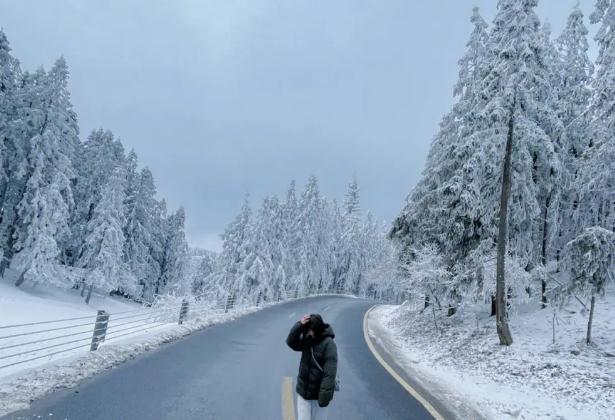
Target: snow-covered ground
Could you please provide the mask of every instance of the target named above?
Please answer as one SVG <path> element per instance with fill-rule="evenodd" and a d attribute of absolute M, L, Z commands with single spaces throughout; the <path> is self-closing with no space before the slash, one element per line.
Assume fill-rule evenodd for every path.
<path fill-rule="evenodd" d="M 593 328 L 594 345 L 587 346 L 584 341 L 587 315 L 577 303 L 571 303 L 554 315 L 553 310 L 534 307 L 519 308 L 511 320 L 514 343 L 511 347 L 500 346 L 496 335 L 494 318 L 488 316 L 488 308 L 483 307 L 478 311 L 465 311 L 449 318 L 444 313 L 437 315 L 438 330 L 434 323 L 434 313 L 430 310 L 421 311 L 422 307 L 419 302 L 409 303 L 399 306 L 381 306 L 372 311 L 369 320 L 370 333 L 380 340 L 398 363 L 437 398 L 458 412 L 468 408 L 492 419 L 615 419 L 615 297 L 608 296 L 598 300 Z M 460 413 L 460 418 L 469 418 Z"/>
<path fill-rule="evenodd" d="M 67 349 L 79 347 L 69 351 L 0 369 L 0 416 L 28 406 L 31 401 L 59 388 L 70 387 L 100 371 L 108 369 L 160 345 L 180 338 L 212 324 L 228 321 L 246 313 L 253 312 L 257 308 L 238 308 L 226 313 L 221 309 L 202 304 L 199 308 L 191 310 L 187 319 L 182 326 L 177 325 L 178 305 L 174 302 L 158 308 L 146 308 L 126 300 L 94 295 L 89 306 L 84 303 L 78 292 L 47 288 L 18 288 L 0 280 L 0 366 Z M 115 326 L 115 339 L 111 332 L 96 352 L 90 352 L 89 347 L 97 309 L 103 309 L 111 314 L 109 326 Z M 81 318 L 64 322 L 3 328 L 1 327 L 70 318 Z M 81 324 L 84 326 L 27 335 L 20 334 Z M 80 341 L 39 351 L 34 350 L 74 340 Z M 56 340 L 52 338 L 66 333 L 77 335 Z M 21 343 L 42 340 L 24 347 Z M 11 355 L 27 351 L 27 353 L 16 357 Z"/>

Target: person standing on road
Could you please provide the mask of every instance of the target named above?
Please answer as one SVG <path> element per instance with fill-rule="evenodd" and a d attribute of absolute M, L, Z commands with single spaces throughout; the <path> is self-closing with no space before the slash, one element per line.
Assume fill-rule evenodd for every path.
<path fill-rule="evenodd" d="M 298 420 L 326 420 L 328 411 L 326 408 L 332 400 L 335 388 L 337 369 L 337 349 L 334 339 L 335 335 L 331 326 L 325 323 L 319 314 L 312 314 L 303 316 L 291 329 L 286 340 L 287 345 L 293 350 L 302 352 L 296 386 Z"/>

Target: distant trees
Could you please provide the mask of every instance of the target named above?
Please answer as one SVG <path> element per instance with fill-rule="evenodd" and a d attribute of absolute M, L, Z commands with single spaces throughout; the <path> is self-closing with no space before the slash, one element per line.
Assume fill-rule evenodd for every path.
<path fill-rule="evenodd" d="M 84 143 L 80 141 L 77 117 L 73 110 L 68 89 L 69 72 L 65 60 L 61 57 L 48 72 L 41 68 L 34 73 L 22 72 L 16 59 L 11 56 L 9 44 L 4 33 L 0 30 L 0 275 L 4 276 L 9 269 L 17 286 L 26 282 L 50 284 L 62 287 L 90 287 L 105 292 L 121 294 L 139 300 L 150 300 L 179 282 L 183 275 L 187 247 L 183 233 L 185 216 L 182 208 L 175 214 L 167 215 L 164 203 L 157 200 L 153 176 L 147 168 L 139 170 L 136 153 L 132 152 L 126 156 L 122 145 L 110 131 L 94 130 Z"/>
<path fill-rule="evenodd" d="M 534 11 L 537 0 L 501 0 L 490 31 L 475 8 L 472 17 L 474 28 L 460 64 L 459 79 L 454 91 L 457 101 L 443 119 L 430 151 L 423 177 L 408 197 L 407 204 L 393 225 L 389 235 L 400 247 L 401 268 L 411 264 L 428 249 L 429 254 L 441 257 L 447 275 L 442 277 L 442 287 L 420 287 L 412 286 L 414 291 L 432 290 L 430 296 L 454 307 L 467 300 L 493 299 L 500 313 L 505 314 L 507 298 L 526 299 L 539 295 L 544 308 L 553 293 L 570 293 L 551 284 L 549 279 L 565 248 L 570 249 L 584 229 L 599 226 L 610 231 L 615 227 L 615 190 L 614 87 L 615 6 L 611 0 L 600 1 L 591 17 L 592 22 L 602 24 L 596 38 L 601 48 L 595 69 L 588 57 L 587 29 L 583 23 L 583 14 L 577 7 L 573 10 L 561 35 L 554 41 L 549 40 L 550 29 L 541 23 Z M 515 264 L 513 272 L 523 271 L 539 282 L 539 294 L 533 293 L 533 284 L 520 294 L 517 283 L 526 276 L 505 277 L 504 262 Z M 494 259 L 496 246 L 501 251 L 498 260 L 498 300 L 493 295 L 492 278 L 485 277 L 485 262 Z M 510 184 L 503 179 L 507 143 L 510 147 Z M 507 183 L 510 187 L 510 197 L 502 193 Z M 501 343 L 510 344 L 510 336 Z M 499 220 L 506 223 L 498 229 Z M 507 234 L 498 237 L 498 230 Z"/>
<path fill-rule="evenodd" d="M 363 219 L 360 209 L 358 184 L 355 179 L 349 184 L 342 210 L 335 201 L 330 201 L 321 196 L 316 177 L 312 176 L 308 181 L 299 199 L 296 198 L 295 183 L 291 183 L 284 202 L 275 197 L 265 198 L 255 217 L 246 199 L 239 213 L 223 234 L 223 250 L 214 262 L 208 258 L 202 259 L 200 273 L 193 283 L 195 290 L 202 290 L 204 284 L 217 285 L 218 295 L 225 296 L 229 293 L 235 293 L 238 299 L 251 302 L 275 300 L 294 296 L 298 293 L 344 292 L 363 295 L 382 290 L 381 280 L 370 277 L 371 272 L 386 256 L 389 249 L 383 229 L 376 225 L 370 217 Z"/>

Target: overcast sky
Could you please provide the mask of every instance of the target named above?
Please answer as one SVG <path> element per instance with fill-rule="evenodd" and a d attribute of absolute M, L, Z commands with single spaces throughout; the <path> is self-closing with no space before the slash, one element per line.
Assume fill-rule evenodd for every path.
<path fill-rule="evenodd" d="M 80 121 L 82 139 L 98 126 L 110 129 L 153 170 L 159 192 L 173 209 L 183 204 L 187 212 L 187 236 L 191 245 L 215 249 L 220 246 L 219 235 L 235 214 L 247 192 L 256 206 L 266 194 L 283 194 L 292 178 L 301 186 L 312 173 L 319 178 L 324 195 L 340 198 L 354 174 L 360 183 L 364 209 L 371 209 L 379 219 L 390 221 L 401 208 L 405 197 L 419 178 L 430 143 L 440 118 L 452 103 L 452 87 L 457 77 L 457 64 L 471 30 L 469 19 L 473 5 L 478 5 L 487 21 L 492 21 L 496 0 L 244 0 L 193 1 L 113 0 L 98 1 L 0 0 L 0 21 L 23 68 L 31 70 L 42 64 L 48 69 L 59 55 L 64 55 L 70 67 L 72 99 Z M 538 14 L 548 18 L 557 35 L 577 0 L 541 0 Z M 583 0 L 581 6 L 587 17 L 593 8 L 594 0 Z"/>

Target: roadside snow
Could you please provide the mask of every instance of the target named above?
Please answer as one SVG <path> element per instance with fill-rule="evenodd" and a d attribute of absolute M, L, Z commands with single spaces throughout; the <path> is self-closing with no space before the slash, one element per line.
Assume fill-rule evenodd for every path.
<path fill-rule="evenodd" d="M 478 308 L 476 312 L 466 311 L 449 318 L 442 314 L 437 316 L 439 331 L 435 329 L 433 314 L 430 310 L 421 312 L 421 305 L 381 306 L 372 311 L 369 321 L 370 333 L 380 339 L 400 366 L 416 379 L 437 398 L 459 413 L 464 406 L 474 409 L 486 418 L 501 419 L 615 419 L 615 325 L 612 318 L 615 313 L 615 298 L 611 296 L 598 301 L 593 330 L 594 344 L 588 347 L 583 341 L 587 318 L 577 305 L 571 304 L 558 313 L 555 319 L 555 344 L 553 344 L 554 311 L 535 307 L 522 308 L 510 321 L 515 344 L 509 348 L 499 345 L 493 318 L 489 317 L 486 308 Z M 464 420 L 470 417 L 459 414 Z"/>
<path fill-rule="evenodd" d="M 225 314 L 223 310 L 206 307 L 189 312 L 188 318 L 182 326 L 177 325 L 177 306 L 174 301 L 170 313 L 157 312 L 153 319 L 148 317 L 150 310 L 130 302 L 102 296 L 93 296 L 90 306 L 85 305 L 77 292 L 53 289 L 22 289 L 0 281 L 0 326 L 86 316 L 94 316 L 82 321 L 93 323 L 97 309 L 104 309 L 112 314 L 127 311 L 134 311 L 160 323 L 145 329 L 139 328 L 134 334 L 107 340 L 94 352 L 88 352 L 92 333 L 92 325 L 81 327 L 85 333 L 85 347 L 66 353 L 6 368 L 0 370 L 0 416 L 28 407 L 30 402 L 58 389 L 71 387 L 101 371 L 109 369 L 161 345 L 178 339 L 211 325 L 229 321 L 258 309 L 256 308 L 238 308 Z M 6 330 L 0 329 L 0 336 L 31 331 L 59 324 L 12 328 Z M 23 337 L 1 340 L 2 346 L 18 343 Z M 45 338 L 47 334 L 38 334 L 27 339 Z M 0 352 L 0 357 L 20 348 Z M 131 322 L 130 318 L 118 322 Z"/>

